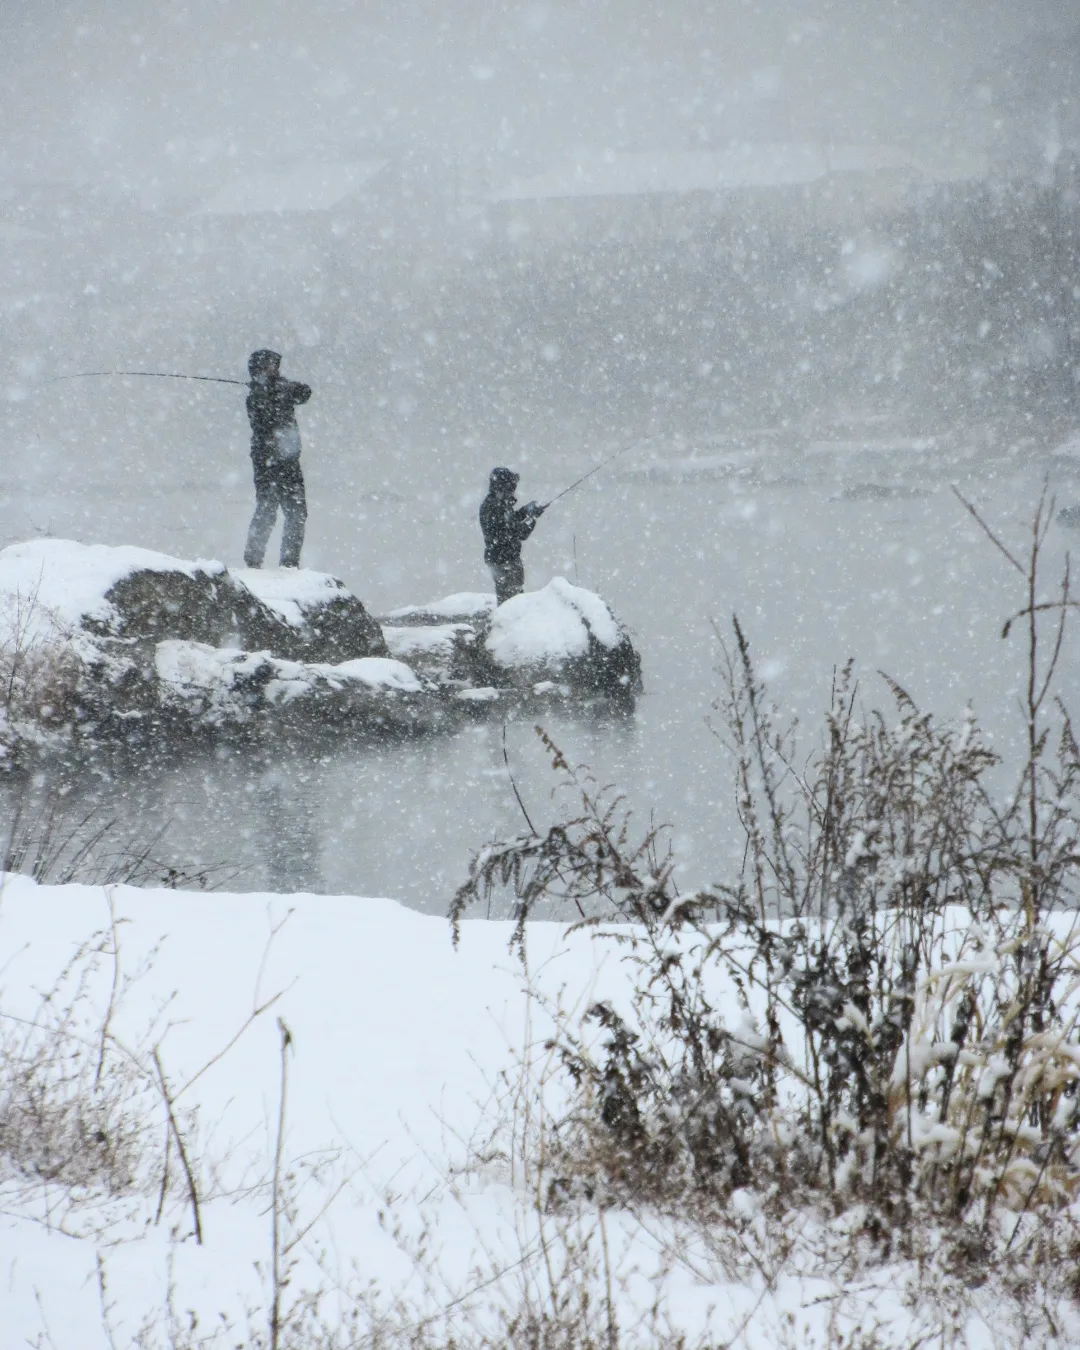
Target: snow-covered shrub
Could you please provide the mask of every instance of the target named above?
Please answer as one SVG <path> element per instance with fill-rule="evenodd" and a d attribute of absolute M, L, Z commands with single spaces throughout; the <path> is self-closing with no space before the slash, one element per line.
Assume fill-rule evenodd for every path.
<path fill-rule="evenodd" d="M 1080 940 L 1075 873 L 1080 857 L 1080 753 L 1067 715 L 1046 700 L 1061 644 L 1039 661 L 1039 618 L 1050 611 L 1062 625 L 1071 603 L 1066 579 L 1059 601 L 1038 600 L 1038 555 L 1052 511 L 1042 504 L 1026 568 L 1029 678 L 1027 755 L 1016 792 L 997 802 L 988 783 L 997 762 L 971 715 L 958 726 L 940 726 L 890 681 L 890 710 L 862 715 L 850 666 L 837 679 L 820 744 L 806 763 L 775 719 L 737 621 L 732 645 L 722 644 L 725 692 L 717 705 L 720 735 L 730 752 L 746 851 L 737 877 L 705 892 L 680 896 L 661 831 L 635 836 L 623 802 L 595 791 L 544 736 L 556 768 L 569 778 L 581 806 L 544 836 L 533 834 L 483 850 L 454 900 L 453 921 L 497 886 L 514 888 L 520 941 L 533 908 L 556 899 L 619 945 L 633 968 L 633 992 L 624 1005 L 596 1002 L 579 1027 L 563 1021 L 553 1044 L 570 1079 L 571 1102 L 559 1129 L 566 1188 L 666 1206 L 721 1206 L 746 1187 L 766 1196 L 775 1210 L 823 1200 L 834 1211 L 860 1206 L 867 1232 L 887 1239 L 908 1232 L 915 1211 L 988 1234 L 996 1214 L 1010 1213 L 1016 1230 L 1080 1195 Z"/>
<path fill-rule="evenodd" d="M 6 1214 L 32 1218 L 73 1236 L 92 1234 L 115 1226 L 123 1214 L 147 1209 L 162 1188 L 166 1116 L 162 1096 L 147 1057 L 133 1053 L 117 1042 L 110 1024 L 122 991 L 117 981 L 116 926 L 81 943 L 49 989 L 40 994 L 36 1007 L 12 1003 L 0 988 L 0 1202 Z"/>
<path fill-rule="evenodd" d="M 40 602 L 36 588 L 24 593 L 18 589 L 0 599 L 0 743 L 12 750 L 20 736 L 32 735 L 37 728 L 59 727 L 71 722 L 76 702 L 80 664 L 70 642 L 70 633 L 59 619 Z"/>

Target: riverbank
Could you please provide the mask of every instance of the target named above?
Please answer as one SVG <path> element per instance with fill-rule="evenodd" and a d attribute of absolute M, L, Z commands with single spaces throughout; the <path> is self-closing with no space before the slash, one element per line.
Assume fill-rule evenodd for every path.
<path fill-rule="evenodd" d="M 457 1344 L 520 1344 L 506 1325 L 515 1316 L 562 1306 L 564 1318 L 606 1345 L 908 1346 L 947 1315 L 960 1342 L 971 1347 L 1032 1344 L 1024 1316 L 1037 1318 L 1042 1346 L 1075 1345 L 1080 1317 L 1050 1278 L 1025 1303 L 996 1277 L 970 1288 L 962 1272 L 938 1270 L 932 1250 L 881 1260 L 850 1225 L 807 1212 L 785 1236 L 773 1231 L 751 1190 L 740 1192 L 730 1227 L 710 1233 L 687 1221 L 536 1191 L 538 1147 L 564 1100 L 548 1041 L 554 1025 L 581 1026 L 590 1005 L 627 998 L 628 967 L 599 935 L 544 921 L 528 925 L 529 977 L 507 950 L 509 924 L 466 923 L 455 951 L 445 919 L 421 916 L 386 899 L 40 886 L 9 876 L 0 891 L 3 1032 L 7 1049 L 61 1044 L 60 1080 L 39 1072 L 37 1149 L 48 1156 L 49 1129 L 85 1128 L 97 1161 L 73 1187 L 29 1153 L 13 1166 L 10 1127 L 0 1170 L 0 1240 L 6 1341 L 85 1350 L 113 1345 L 264 1345 L 276 1288 L 283 1328 L 308 1330 L 280 1344 L 375 1344 L 443 1345 L 456 1327 Z M 9 1128 L 15 1093 L 0 1094 Z M 72 1036 L 59 1042 L 49 1029 L 63 1024 Z"/>

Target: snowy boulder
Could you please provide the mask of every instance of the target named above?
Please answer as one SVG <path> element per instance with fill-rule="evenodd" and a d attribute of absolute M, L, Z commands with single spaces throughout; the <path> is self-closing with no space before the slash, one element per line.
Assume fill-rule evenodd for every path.
<path fill-rule="evenodd" d="M 46 745 L 49 737 L 126 735 L 133 726 L 143 726 L 156 707 L 156 679 L 153 664 L 154 643 L 165 638 L 215 644 L 226 640 L 233 628 L 232 588 L 222 563 L 210 561 L 189 562 L 141 548 L 82 544 L 59 539 L 42 539 L 11 546 L 0 552 L 0 664 L 9 695 L 4 717 L 12 747 Z"/>
<path fill-rule="evenodd" d="M 231 569 L 227 576 L 237 592 L 235 599 L 235 617 L 242 646 L 249 651 L 265 650 L 283 658 L 319 663 L 340 663 L 366 657 L 388 657 L 389 651 L 378 622 L 368 614 L 362 603 L 333 576 L 304 569 L 285 568 L 279 569 Z"/>
<path fill-rule="evenodd" d="M 336 578 L 301 570 L 229 572 L 220 561 L 183 561 L 151 550 L 46 539 L 15 545 L 0 552 L 0 674 L 12 690 L 1 713 L 0 758 L 15 756 L 18 747 L 41 744 L 45 733 L 56 739 L 142 739 L 166 729 L 205 730 L 263 720 L 288 724 L 308 715 L 339 723 L 349 719 L 357 730 L 418 721 L 410 702 L 432 695 L 403 664 L 392 661 L 378 624 Z"/>
<path fill-rule="evenodd" d="M 488 673 L 478 667 L 478 645 L 496 605 L 495 596 L 489 593 L 461 592 L 435 601 L 397 608 L 380 619 L 391 655 L 405 662 L 444 689 L 453 689 L 464 696 L 478 681 L 486 682 Z"/>
<path fill-rule="evenodd" d="M 142 744 L 162 738 L 326 727 L 361 735 L 388 730 L 451 728 L 462 719 L 504 715 L 511 706 L 552 701 L 604 701 L 627 709 L 641 688 L 640 661 L 625 630 L 599 597 L 557 578 L 540 591 L 518 596 L 497 608 L 491 594 L 463 593 L 393 612 L 385 629 L 334 576 L 300 569 L 226 569 L 219 561 L 187 561 L 136 547 L 108 547 L 48 539 L 12 546 L 0 552 L 0 676 L 7 693 L 0 707 L 0 763 L 15 763 L 22 752 L 113 740 Z"/>
<path fill-rule="evenodd" d="M 40 641 L 81 631 L 104 638 L 160 640 L 170 638 L 216 643 L 226 639 L 233 626 L 230 583 L 224 565 L 215 561 L 183 561 L 158 552 L 130 546 L 87 545 L 60 539 L 42 539 L 10 546 L 0 552 L 0 602 L 10 623 L 18 623 L 24 640 Z"/>
<path fill-rule="evenodd" d="M 441 684 L 459 684 L 468 683 L 475 665 L 476 626 L 465 622 L 447 624 L 400 626 L 384 626 L 382 631 L 391 655 L 426 676 Z"/>
<path fill-rule="evenodd" d="M 44 539 L 11 546 L 0 553 L 0 603 L 17 612 L 19 621 L 28 634 L 70 635 L 81 630 L 94 636 L 154 643 L 170 639 L 221 645 L 236 633 L 246 650 L 266 650 L 288 659 L 335 663 L 362 657 L 389 655 L 379 626 L 358 600 L 333 576 L 300 569 L 227 569 L 220 561 L 188 561 L 133 546 L 87 545 L 65 540 Z"/>
<path fill-rule="evenodd" d="M 494 675 L 492 682 L 535 688 L 549 684 L 569 690 L 572 696 L 588 698 L 603 697 L 616 703 L 631 705 L 642 687 L 640 658 L 626 631 L 600 597 L 557 576 L 543 589 L 514 596 L 493 611 L 483 642 L 483 654 Z"/>
<path fill-rule="evenodd" d="M 200 643 L 167 640 L 157 645 L 155 663 L 159 686 L 160 714 L 189 730 L 216 731 L 272 726 L 275 731 L 286 727 L 339 726 L 345 722 L 371 732 L 423 728 L 432 722 L 429 692 L 411 669 L 399 661 L 381 657 L 360 658 L 336 664 L 289 661 L 266 653 L 214 648 Z"/>
<path fill-rule="evenodd" d="M 494 595 L 486 593 L 458 593 L 437 601 L 395 609 L 381 619 L 390 652 L 442 687 L 454 690 L 456 700 L 479 714 L 486 709 L 497 714 L 511 701 L 604 700 L 622 707 L 631 707 L 641 688 L 640 659 L 626 631 L 600 597 L 557 578 L 542 590 L 518 595 L 497 608 Z"/>
<path fill-rule="evenodd" d="M 382 619 L 384 626 L 401 627 L 456 625 L 462 624 L 473 625 L 490 617 L 496 606 L 496 597 L 490 593 L 462 592 L 426 604 L 405 606 L 392 611 Z"/>

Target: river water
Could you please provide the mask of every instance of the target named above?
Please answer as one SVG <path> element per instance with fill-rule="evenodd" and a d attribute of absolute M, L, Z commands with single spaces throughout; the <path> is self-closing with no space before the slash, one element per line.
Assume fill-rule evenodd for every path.
<path fill-rule="evenodd" d="M 799 718 L 804 749 L 816 742 L 835 667 L 854 657 L 865 707 L 889 706 L 880 670 L 896 678 L 923 707 L 953 718 L 970 702 L 1006 758 L 1017 751 L 1024 670 L 1021 644 L 1000 638 L 1003 619 L 1023 604 L 1019 580 L 949 489 L 956 482 L 1016 550 L 1024 549 L 1044 481 L 1069 505 L 1080 492 L 1080 455 L 1063 450 L 1061 425 L 924 426 L 870 409 L 814 426 L 757 428 L 688 440 L 655 435 L 568 496 L 544 518 L 526 549 L 527 586 L 560 574 L 605 596 L 641 650 L 646 693 L 631 718 L 557 717 L 544 724 L 570 760 L 624 793 L 640 824 L 669 823 L 683 885 L 701 885 L 730 875 L 740 856 L 730 768 L 711 706 L 721 691 L 718 637 L 738 613 L 763 678 L 785 715 Z M 524 826 L 506 763 L 533 822 L 542 825 L 561 810 L 557 781 L 530 722 L 472 724 L 450 735 L 378 745 L 234 748 L 89 765 L 65 782 L 70 801 L 99 819 L 118 818 L 131 838 L 152 839 L 159 866 L 204 867 L 231 888 L 389 895 L 425 911 L 443 911 L 475 848 Z M 490 464 L 506 460 L 521 470 L 523 493 L 544 500 L 610 450 L 610 444 L 524 442 L 513 451 L 482 443 L 412 445 L 391 460 L 316 433 L 304 449 L 311 510 L 305 565 L 334 572 L 376 612 L 458 591 L 486 588 L 475 512 Z M 135 439 L 113 438 L 81 463 L 47 426 L 0 504 L 5 542 L 40 531 L 109 543 L 134 542 L 176 554 L 238 561 L 250 502 L 240 412 L 215 408 L 212 390 L 197 405 L 208 425 L 224 419 L 230 447 L 202 434 L 180 454 L 145 457 Z M 1071 532 L 1055 524 L 1046 543 L 1047 586 L 1056 579 Z M 166 443 L 183 406 L 154 395 Z M 1075 680 L 1077 645 L 1069 642 L 1061 669 L 1063 694 Z M 133 382 L 103 397 L 137 403 L 148 393 Z"/>

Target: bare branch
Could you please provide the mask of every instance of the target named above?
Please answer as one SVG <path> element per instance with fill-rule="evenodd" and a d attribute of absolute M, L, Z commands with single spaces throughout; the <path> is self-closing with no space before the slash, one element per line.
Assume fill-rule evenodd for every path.
<path fill-rule="evenodd" d="M 955 484 L 950 484 L 950 489 L 980 527 L 992 543 L 1022 576 L 1026 576 L 1026 568 L 1015 558 L 998 536 L 983 519 L 973 504 L 964 497 Z"/>
<path fill-rule="evenodd" d="M 154 1047 L 152 1055 L 163 1100 L 165 1104 L 169 1123 L 185 1175 L 192 1210 L 194 1230 L 197 1244 L 202 1245 L 203 1237 L 198 1193 L 194 1177 L 183 1138 L 176 1120 L 173 1103 L 161 1063 L 158 1048 Z"/>

